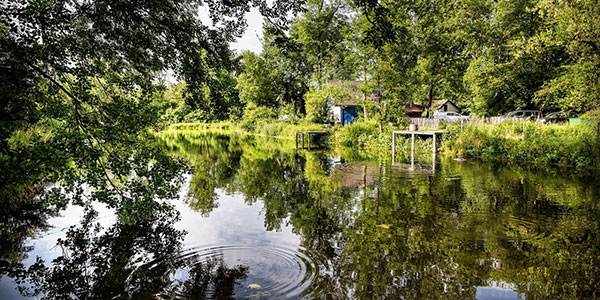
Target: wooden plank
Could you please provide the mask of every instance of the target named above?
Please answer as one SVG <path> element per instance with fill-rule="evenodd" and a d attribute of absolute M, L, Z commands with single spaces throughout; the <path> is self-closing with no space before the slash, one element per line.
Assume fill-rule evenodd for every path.
<path fill-rule="evenodd" d="M 395 162 L 395 149 L 396 151 L 395 142 L 395 136 L 396 136 L 395 132 L 392 132 L 392 166 Z"/>
<path fill-rule="evenodd" d="M 411 135 L 413 134 L 418 135 L 440 135 L 446 133 L 445 131 L 394 131 L 392 132 L 398 134 Z"/>

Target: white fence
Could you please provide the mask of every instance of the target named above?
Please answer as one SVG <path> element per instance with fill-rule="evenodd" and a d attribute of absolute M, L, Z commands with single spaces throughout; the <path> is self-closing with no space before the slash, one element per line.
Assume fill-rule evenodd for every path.
<path fill-rule="evenodd" d="M 419 128 L 435 128 L 439 127 L 442 121 L 440 119 L 428 118 L 410 118 L 410 120 L 412 124 L 416 124 Z"/>
<path fill-rule="evenodd" d="M 489 124 L 493 125 L 505 122 L 517 122 L 525 120 L 518 118 L 494 117 L 485 117 L 483 118 L 471 118 L 463 123 L 468 124 L 473 124 L 478 125 L 485 124 Z M 420 128 L 439 128 L 440 124 L 448 121 L 432 118 L 409 118 L 411 123 L 416 125 Z M 461 122 L 459 121 L 453 121 L 456 122 Z"/>
<path fill-rule="evenodd" d="M 471 119 L 467 121 L 467 123 L 474 124 L 489 124 L 493 125 L 505 122 L 521 122 L 526 120 L 521 118 L 516 118 L 496 117 L 484 117 L 482 118 L 469 118 Z"/>

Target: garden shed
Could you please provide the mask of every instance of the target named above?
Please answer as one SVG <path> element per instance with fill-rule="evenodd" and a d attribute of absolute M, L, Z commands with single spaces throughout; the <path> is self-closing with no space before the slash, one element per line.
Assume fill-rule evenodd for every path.
<path fill-rule="evenodd" d="M 342 126 L 344 126 L 348 124 L 352 124 L 358 117 L 358 113 L 359 107 L 355 100 L 353 99 L 347 101 L 343 103 L 332 104 L 331 109 L 330 107 L 333 117 L 334 121 Z"/>

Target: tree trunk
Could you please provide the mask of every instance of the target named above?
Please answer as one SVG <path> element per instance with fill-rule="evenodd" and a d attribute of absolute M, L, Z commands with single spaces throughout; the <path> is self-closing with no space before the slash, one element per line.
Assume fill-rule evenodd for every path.
<path fill-rule="evenodd" d="M 367 112 L 366 105 L 367 97 L 367 93 L 364 86 L 363 87 L 363 118 L 366 122 L 367 118 Z M 366 85 L 367 81 L 367 75 L 366 60 L 366 56 L 365 54 L 363 61 L 363 85 Z"/>
<path fill-rule="evenodd" d="M 428 94 L 428 103 L 427 108 L 428 110 L 427 117 L 431 117 L 431 108 L 433 99 L 434 91 L 434 87 L 435 85 L 433 81 L 430 84 L 430 86 Z"/>

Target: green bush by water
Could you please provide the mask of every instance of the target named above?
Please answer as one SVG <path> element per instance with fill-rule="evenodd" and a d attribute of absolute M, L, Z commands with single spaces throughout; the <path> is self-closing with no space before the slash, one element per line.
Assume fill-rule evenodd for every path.
<path fill-rule="evenodd" d="M 445 153 L 454 156 L 479 158 L 485 160 L 502 160 L 528 162 L 541 166 L 552 165 L 575 167 L 579 169 L 589 169 L 598 167 L 600 160 L 600 140 L 593 126 L 584 125 L 578 126 L 552 125 L 544 125 L 532 122 L 525 122 L 525 133 L 523 133 L 523 123 L 506 122 L 498 125 L 481 125 L 465 126 L 461 132 L 460 125 L 453 125 L 448 128 L 449 132 L 444 138 L 443 148 Z"/>
<path fill-rule="evenodd" d="M 331 143 L 336 146 L 342 148 L 352 148 L 352 155 L 360 157 L 364 159 L 388 159 L 391 157 L 392 143 L 392 131 L 400 129 L 390 126 L 383 126 L 382 131 L 380 132 L 378 123 L 374 121 L 360 121 L 343 127 L 337 127 L 333 134 Z M 396 140 L 396 151 L 397 155 L 407 154 L 410 155 L 411 147 L 411 140 L 401 135 L 397 135 Z M 431 151 L 432 145 L 431 139 L 425 139 L 417 138 L 415 141 L 415 152 L 422 153 Z M 349 152 L 349 149 L 341 149 L 345 152 Z"/>

